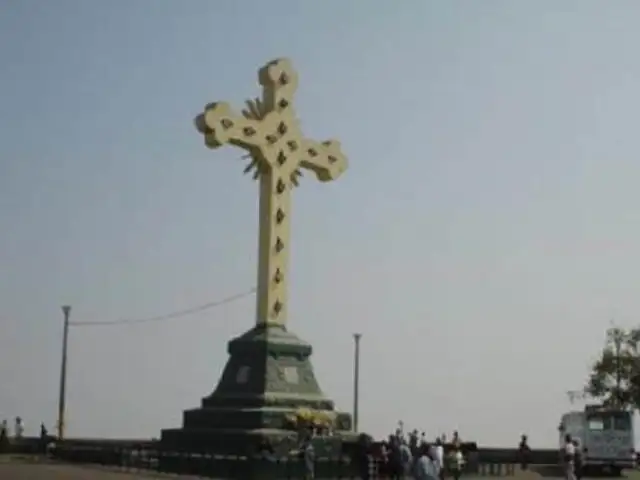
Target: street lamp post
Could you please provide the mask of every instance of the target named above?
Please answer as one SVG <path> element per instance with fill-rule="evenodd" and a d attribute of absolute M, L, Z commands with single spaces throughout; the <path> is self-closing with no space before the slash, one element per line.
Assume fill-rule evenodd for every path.
<path fill-rule="evenodd" d="M 64 317 L 63 340 L 59 392 L 58 415 L 58 437 L 60 440 L 64 439 L 65 429 L 65 412 L 66 390 L 67 351 L 68 341 L 69 319 L 71 308 L 69 305 L 64 305 L 62 309 Z"/>
<path fill-rule="evenodd" d="M 353 333 L 354 343 L 354 376 L 353 380 L 354 384 L 353 386 L 354 390 L 353 395 L 353 428 L 354 432 L 358 432 L 359 406 L 359 387 L 360 353 L 360 341 L 362 334 L 360 333 Z"/>

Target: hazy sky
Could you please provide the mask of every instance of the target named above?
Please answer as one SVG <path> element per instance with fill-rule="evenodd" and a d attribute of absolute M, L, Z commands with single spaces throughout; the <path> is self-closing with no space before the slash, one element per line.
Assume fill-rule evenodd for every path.
<path fill-rule="evenodd" d="M 640 216 L 638 212 L 640 75 L 638 1 L 524 1 L 326 0 L 322 2 L 173 0 L 54 1 L 0 0 L 0 323 L 0 417 L 23 416 L 32 434 L 41 420 L 54 427 L 57 404 L 63 303 L 71 304 L 75 321 L 100 321 L 151 316 L 193 306 L 250 289 L 255 283 L 257 244 L 257 184 L 242 175 L 241 151 L 206 149 L 191 120 L 209 101 L 228 100 L 236 105 L 259 93 L 256 70 L 274 57 L 290 56 L 300 74 L 298 109 L 305 131 L 316 139 L 339 137 L 350 160 L 350 171 L 333 184 L 321 184 L 309 175 L 295 194 L 292 256 L 291 329 L 315 346 L 314 363 L 322 388 L 343 409 L 352 409 L 352 332 L 362 331 L 361 427 L 379 436 L 394 429 L 399 418 L 432 436 L 459 428 L 462 437 L 493 445 L 513 445 L 525 431 L 534 445 L 555 446 L 559 416 L 570 407 L 565 391 L 581 387 L 612 317 L 622 326 L 633 325 L 640 310 Z M 171 321 L 124 327 L 74 327 L 69 335 L 68 434 L 72 436 L 149 437 L 180 423 L 182 410 L 193 407 L 214 388 L 227 357 L 226 341 L 252 326 L 255 302 L 251 297 L 208 312 Z"/>

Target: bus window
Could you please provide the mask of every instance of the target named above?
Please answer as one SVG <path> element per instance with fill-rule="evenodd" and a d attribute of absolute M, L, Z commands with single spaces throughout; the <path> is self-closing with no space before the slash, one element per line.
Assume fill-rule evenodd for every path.
<path fill-rule="evenodd" d="M 600 431 L 605 430 L 605 422 L 603 418 L 599 417 L 592 417 L 588 419 L 588 429 L 591 431 Z"/>
<path fill-rule="evenodd" d="M 619 431 L 632 431 L 632 419 L 629 412 L 610 412 L 608 413 L 603 413 L 595 415 L 593 414 L 588 416 L 587 421 L 587 426 L 589 430 L 594 431 L 612 430 Z"/>
<path fill-rule="evenodd" d="M 625 412 L 623 413 L 617 413 L 613 415 L 613 429 L 620 431 L 630 431 L 632 427 L 632 422 L 631 415 Z"/>

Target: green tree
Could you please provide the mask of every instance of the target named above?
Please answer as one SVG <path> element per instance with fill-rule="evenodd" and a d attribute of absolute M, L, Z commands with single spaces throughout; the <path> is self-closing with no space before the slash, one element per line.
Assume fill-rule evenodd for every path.
<path fill-rule="evenodd" d="M 640 408 L 640 329 L 625 330 L 617 327 L 607 329 L 606 342 L 599 359 L 594 363 L 585 388 L 585 393 L 592 397 L 602 400 L 604 405 L 616 408 Z"/>

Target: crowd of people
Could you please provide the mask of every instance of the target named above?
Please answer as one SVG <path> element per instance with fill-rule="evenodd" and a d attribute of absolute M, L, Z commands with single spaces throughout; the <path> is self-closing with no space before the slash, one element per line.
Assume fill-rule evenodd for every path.
<path fill-rule="evenodd" d="M 25 428 L 24 423 L 21 417 L 16 417 L 15 420 L 13 434 L 13 438 L 18 439 L 23 438 Z M 5 418 L 0 424 L 0 441 L 8 441 L 8 439 L 12 437 L 11 433 L 9 429 L 8 421 Z"/>
<path fill-rule="evenodd" d="M 448 477 L 459 480 L 466 462 L 463 444 L 457 431 L 448 442 L 444 434 L 431 442 L 427 441 L 425 433 L 420 434 L 416 429 L 406 435 L 400 427 L 385 440 L 379 442 L 365 434 L 361 434 L 357 450 L 348 453 L 355 461 L 362 479 L 384 478 L 399 479 L 413 478 L 417 480 L 443 480 Z M 302 435 L 298 447 L 289 453 L 300 456 L 305 467 L 305 478 L 314 478 L 315 462 L 316 458 L 314 446 L 315 430 L 311 428 L 306 434 Z M 263 455 L 269 455 L 273 451 L 265 445 L 261 449 Z"/>
<path fill-rule="evenodd" d="M 19 443 L 24 438 L 25 432 L 25 425 L 23 419 L 20 417 L 16 417 L 14 423 L 13 431 L 10 430 L 9 424 L 6 419 L 0 422 L 0 452 L 6 450 L 11 443 Z M 50 436 L 44 423 L 42 423 L 40 427 L 40 447 L 44 452 L 54 439 Z"/>
<path fill-rule="evenodd" d="M 455 480 L 459 480 L 465 465 L 466 459 L 458 432 L 454 432 L 451 440 L 447 441 L 446 435 L 441 435 L 431 442 L 427 441 L 425 432 L 419 433 L 417 429 L 407 434 L 400 428 L 385 441 L 372 443 L 363 451 L 362 466 L 363 478 L 371 478 L 376 475 L 399 479 L 410 477 L 419 480 L 443 480 L 447 477 L 451 477 Z"/>

